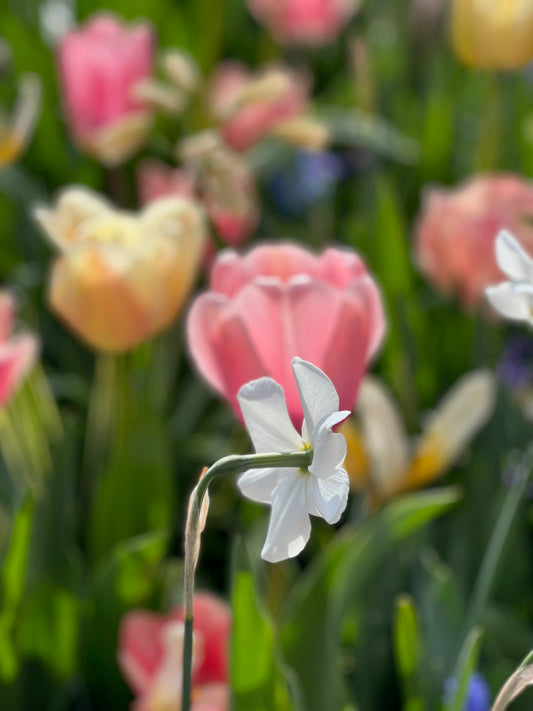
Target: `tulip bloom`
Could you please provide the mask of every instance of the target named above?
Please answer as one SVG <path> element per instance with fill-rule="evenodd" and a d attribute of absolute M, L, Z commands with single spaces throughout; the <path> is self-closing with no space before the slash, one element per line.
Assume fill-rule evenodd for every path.
<path fill-rule="evenodd" d="M 313 363 L 327 374 L 339 394 L 341 409 L 350 409 L 355 401 L 358 388 L 369 361 L 381 343 L 385 326 L 383 311 L 378 288 L 358 255 L 352 251 L 330 248 L 318 256 L 297 245 L 283 243 L 259 246 L 242 257 L 230 250 L 220 253 L 211 272 L 210 291 L 199 296 L 192 305 L 187 324 L 188 345 L 193 359 L 202 376 L 227 400 L 240 418 L 237 394 L 242 385 L 265 375 L 273 378 L 284 389 L 289 415 L 297 428 L 301 425 L 303 413 L 290 365 L 292 357 L 298 356 Z"/>
<path fill-rule="evenodd" d="M 21 78 L 19 96 L 11 118 L 0 117 L 0 168 L 13 163 L 22 153 L 32 136 L 39 111 L 41 100 L 41 83 L 38 77 L 32 74 L 27 74 Z"/>
<path fill-rule="evenodd" d="M 497 174 L 477 177 L 453 190 L 436 189 L 428 191 L 416 230 L 416 257 L 421 270 L 445 293 L 456 292 L 465 306 L 471 308 L 484 302 L 484 289 L 503 276 L 497 264 L 494 249 L 495 240 L 501 229 L 510 229 L 525 248 L 533 249 L 533 184 L 510 174 Z"/>
<path fill-rule="evenodd" d="M 363 383 L 357 403 L 355 417 L 348 420 L 339 429 L 348 442 L 348 451 L 345 464 L 353 489 L 364 489 L 373 505 L 378 506 L 401 493 L 426 486 L 444 474 L 456 461 L 470 441 L 486 423 L 493 410 L 495 395 L 495 378 L 487 371 L 479 370 L 463 376 L 446 395 L 428 420 L 415 446 L 411 445 L 398 409 L 389 392 L 379 380 L 368 376 Z"/>
<path fill-rule="evenodd" d="M 11 295 L 3 291 L 0 295 L 0 407 L 7 406 L 33 366 L 37 357 L 38 347 L 38 339 L 32 334 L 26 332 L 16 336 L 12 335 L 15 307 L 15 303 Z"/>
<path fill-rule="evenodd" d="M 528 0 L 492 0 L 488 2 L 477 0 L 452 0 L 452 34 L 455 51 L 462 61 L 472 66 L 487 69 L 514 69 L 525 65 L 533 59 L 533 4 Z"/>
<path fill-rule="evenodd" d="M 125 351 L 167 327 L 178 314 L 192 286 L 203 252 L 205 233 L 201 214 L 193 202 L 177 198 L 167 198 L 153 203 L 138 215 L 118 211 L 97 195 L 83 188 L 70 188 L 63 193 L 53 209 L 39 208 L 35 214 L 37 220 L 61 253 L 53 265 L 49 287 L 49 300 L 54 311 L 80 336 L 91 346 L 99 350 L 113 352 Z"/>
<path fill-rule="evenodd" d="M 151 123 L 151 113 L 134 98 L 134 86 L 152 75 L 153 41 L 151 27 L 143 22 L 126 29 L 117 17 L 107 14 L 95 16 L 80 29 L 69 33 L 61 40 L 59 51 L 59 65 L 61 85 L 68 124 L 75 140 L 80 147 L 108 166 L 119 164 L 132 155 L 145 140 Z"/>
<path fill-rule="evenodd" d="M 166 616 L 145 610 L 134 610 L 126 614 L 120 625 L 118 661 L 124 676 L 137 697 L 132 706 L 132 711 L 173 711 L 180 708 L 184 618 L 183 608 L 176 608 Z M 194 622 L 193 675 L 192 711 L 229 711 L 228 673 L 228 648 L 231 625 L 231 614 L 227 605 L 212 594 L 199 592 L 195 595 L 193 604 Z"/>
<path fill-rule="evenodd" d="M 244 243 L 254 231 L 258 221 L 258 210 L 255 185 L 252 173 L 242 157 L 222 146 L 218 146 L 189 168 L 173 168 L 159 161 L 152 160 L 141 162 L 137 176 L 140 199 L 143 205 L 157 198 L 173 195 L 192 198 L 196 197 L 201 201 L 211 221 L 224 242 L 232 246 L 238 246 Z"/>
<path fill-rule="evenodd" d="M 265 23 L 268 28 L 277 40 L 285 44 L 323 45 L 331 42 L 335 39 L 357 10 L 360 4 L 359 0 L 248 0 L 249 9 L 259 21 Z"/>
<path fill-rule="evenodd" d="M 221 123 L 221 132 L 228 145 L 239 151 L 246 150 L 266 135 L 286 125 L 303 114 L 307 107 L 309 95 L 309 83 L 306 77 L 279 66 L 271 66 L 252 76 L 243 64 L 229 61 L 220 64 L 211 81 L 211 101 L 213 114 Z"/>

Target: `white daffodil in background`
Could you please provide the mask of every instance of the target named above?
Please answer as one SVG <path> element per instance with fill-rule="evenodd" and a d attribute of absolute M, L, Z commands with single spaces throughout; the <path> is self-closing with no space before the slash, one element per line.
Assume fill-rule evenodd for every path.
<path fill-rule="evenodd" d="M 468 443 L 488 420 L 493 408 L 495 392 L 495 379 L 489 371 L 479 370 L 463 376 L 445 396 L 435 411 L 431 414 L 418 440 L 412 445 L 406 433 L 400 413 L 387 388 L 377 379 L 369 376 L 363 382 L 358 399 L 355 418 L 350 418 L 339 430 L 345 435 L 348 445 L 346 464 L 352 488 L 366 491 L 372 507 L 378 507 L 388 500 L 404 492 L 422 487 L 434 481 L 445 473 L 454 463 L 464 450 Z"/>
<path fill-rule="evenodd" d="M 501 231 L 495 242 L 496 256 L 499 267 L 510 277 L 510 281 L 506 281 L 496 286 L 488 287 L 486 291 L 487 299 L 495 309 L 508 319 L 526 321 L 533 324 L 533 260 L 524 250 L 517 240 L 508 231 Z"/>
<path fill-rule="evenodd" d="M 293 358 L 292 364 L 304 415 L 302 436 L 296 431 L 288 415 L 283 389 L 272 378 L 264 377 L 244 385 L 238 395 L 243 417 L 256 453 L 283 453 L 312 449 L 313 459 L 307 470 L 295 468 L 269 468 L 249 470 L 239 478 L 238 485 L 242 493 L 252 500 L 272 505 L 272 510 L 267 536 L 261 556 L 272 563 L 299 555 L 309 539 L 311 527 L 309 515 L 321 516 L 330 524 L 337 523 L 346 506 L 349 487 L 348 475 L 343 467 L 347 446 L 342 434 L 332 432 L 332 428 L 348 416 L 350 411 L 339 411 L 339 397 L 330 379 L 317 367 L 299 358 Z"/>

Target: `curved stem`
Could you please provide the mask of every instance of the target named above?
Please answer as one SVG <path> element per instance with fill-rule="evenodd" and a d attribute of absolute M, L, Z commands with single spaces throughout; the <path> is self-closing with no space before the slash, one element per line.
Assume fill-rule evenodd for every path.
<path fill-rule="evenodd" d="M 286 468 L 308 468 L 312 461 L 313 453 L 310 448 L 298 452 L 258 454 L 241 456 L 232 455 L 219 460 L 203 474 L 190 496 L 185 535 L 184 584 L 184 596 L 185 618 L 183 657 L 182 701 L 181 711 L 190 711 L 193 634 L 193 609 L 194 579 L 200 544 L 200 537 L 206 512 L 202 512 L 202 505 L 209 486 L 214 479 L 222 476 L 239 474 L 249 470 L 269 467 Z"/>

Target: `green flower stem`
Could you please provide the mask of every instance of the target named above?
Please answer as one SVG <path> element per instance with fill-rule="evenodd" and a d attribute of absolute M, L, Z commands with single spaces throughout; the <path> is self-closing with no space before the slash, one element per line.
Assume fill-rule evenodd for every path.
<path fill-rule="evenodd" d="M 477 624 L 489 598 L 493 585 L 506 541 L 519 505 L 522 499 L 529 480 L 533 457 L 533 449 L 529 448 L 523 455 L 513 472 L 515 483 L 509 487 L 502 505 L 479 572 L 465 618 L 462 639 L 466 637 L 473 626 Z"/>
<path fill-rule="evenodd" d="M 184 590 L 185 621 L 183 658 L 182 711 L 190 711 L 193 634 L 193 608 L 194 580 L 200 545 L 200 538 L 207 511 L 202 512 L 202 505 L 210 484 L 214 479 L 222 476 L 240 474 L 251 469 L 258 469 L 270 467 L 283 468 L 298 468 L 307 469 L 312 461 L 313 453 L 310 448 L 298 452 L 258 454 L 241 456 L 232 455 L 219 460 L 205 472 L 190 495 L 185 535 Z"/>

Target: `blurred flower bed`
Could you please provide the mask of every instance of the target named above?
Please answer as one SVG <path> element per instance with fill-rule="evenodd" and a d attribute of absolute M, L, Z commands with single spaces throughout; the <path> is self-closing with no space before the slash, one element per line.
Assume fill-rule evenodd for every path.
<path fill-rule="evenodd" d="M 8 711 L 187 711 L 219 711 L 480 711 L 531 708 L 533 678 L 533 452 L 530 435 L 533 412 L 533 4 L 498 0 L 155 0 L 148 4 L 114 0 L 7 0 L 0 8 L 0 604 L 0 709 Z M 196 510 L 194 495 L 209 482 L 209 494 Z M 190 563 L 198 561 L 193 597 Z"/>

